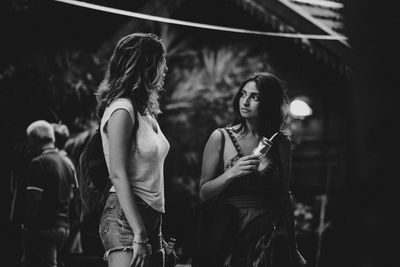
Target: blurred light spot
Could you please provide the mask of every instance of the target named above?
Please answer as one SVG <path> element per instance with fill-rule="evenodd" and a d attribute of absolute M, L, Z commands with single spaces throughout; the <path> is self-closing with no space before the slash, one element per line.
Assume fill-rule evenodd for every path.
<path fill-rule="evenodd" d="M 298 117 L 306 117 L 312 115 L 313 112 L 309 105 L 304 101 L 303 100 L 295 99 L 290 104 L 290 112 L 293 116 Z"/>

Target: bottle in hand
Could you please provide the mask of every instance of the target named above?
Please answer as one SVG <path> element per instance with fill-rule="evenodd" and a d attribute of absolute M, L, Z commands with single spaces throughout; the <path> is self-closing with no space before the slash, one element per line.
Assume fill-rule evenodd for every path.
<path fill-rule="evenodd" d="M 264 137 L 262 137 L 257 147 L 253 150 L 252 154 L 254 155 L 258 155 L 260 160 L 259 159 L 258 171 L 263 171 L 267 166 L 269 162 L 266 156 L 267 152 L 268 152 L 272 145 L 272 143 L 268 138 Z"/>
<path fill-rule="evenodd" d="M 252 154 L 257 155 L 259 156 L 260 162 L 259 160 L 258 171 L 262 172 L 261 171 L 265 170 L 269 163 L 270 162 L 266 156 L 273 143 L 272 142 L 273 138 L 279 133 L 276 133 L 269 139 L 265 137 L 262 137 L 257 147 L 253 150 Z"/>

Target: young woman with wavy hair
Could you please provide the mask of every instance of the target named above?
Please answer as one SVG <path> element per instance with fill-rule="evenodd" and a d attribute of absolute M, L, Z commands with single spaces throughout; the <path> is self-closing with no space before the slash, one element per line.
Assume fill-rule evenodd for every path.
<path fill-rule="evenodd" d="M 105 251 L 104 257 L 108 262 L 108 266 L 143 266 L 153 251 L 160 250 L 162 245 L 161 224 L 161 217 L 165 211 L 163 165 L 169 149 L 169 144 L 162 132 L 157 122 L 156 117 L 160 112 L 158 101 L 159 92 L 162 90 L 166 71 L 165 47 L 160 39 L 156 35 L 147 33 L 135 33 L 123 37 L 117 44 L 110 59 L 106 73 L 97 93 L 98 101 L 97 113 L 101 120 L 100 128 L 104 153 L 112 184 L 107 201 L 100 220 L 99 232 Z"/>

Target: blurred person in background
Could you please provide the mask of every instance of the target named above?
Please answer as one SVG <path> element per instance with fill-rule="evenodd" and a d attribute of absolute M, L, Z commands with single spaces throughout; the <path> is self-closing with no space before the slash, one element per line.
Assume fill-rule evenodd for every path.
<path fill-rule="evenodd" d="M 57 266 L 62 265 L 62 252 L 65 242 L 69 236 L 70 226 L 70 205 L 73 198 L 73 193 L 74 189 L 77 185 L 73 166 L 65 160 L 65 156 L 55 146 L 55 136 L 54 129 L 51 124 L 43 120 L 39 120 L 34 122 L 28 126 L 26 131 L 29 150 L 33 158 L 28 167 L 26 194 L 24 202 L 24 216 L 23 220 L 24 236 L 24 262 L 26 266 Z"/>
<path fill-rule="evenodd" d="M 54 130 L 55 136 L 55 146 L 64 157 L 67 162 L 71 167 L 74 171 L 75 180 L 76 186 L 74 189 L 73 200 L 70 207 L 70 223 L 71 229 L 68 240 L 66 241 L 65 248 L 65 253 L 82 253 L 79 228 L 80 226 L 80 220 L 79 216 L 80 212 L 79 207 L 80 207 L 79 186 L 76 170 L 76 166 L 75 162 L 72 157 L 67 151 L 65 147 L 66 143 L 70 138 L 70 134 L 69 130 L 67 126 L 61 122 L 57 123 L 51 123 Z"/>

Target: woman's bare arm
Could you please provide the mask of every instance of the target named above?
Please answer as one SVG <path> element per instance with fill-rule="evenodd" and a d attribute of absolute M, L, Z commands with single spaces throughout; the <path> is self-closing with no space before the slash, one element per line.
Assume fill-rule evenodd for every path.
<path fill-rule="evenodd" d="M 116 191 L 118 199 L 126 217 L 134 233 L 135 240 L 142 241 L 147 239 L 147 232 L 137 206 L 131 187 L 127 173 L 129 155 L 131 144 L 131 140 L 133 128 L 133 122 L 128 112 L 123 109 L 117 109 L 111 116 L 108 122 L 107 129 L 110 147 L 110 177 Z"/>
<path fill-rule="evenodd" d="M 257 170 L 258 156 L 251 155 L 240 158 L 232 168 L 219 175 L 219 171 L 222 169 L 221 165 L 223 165 L 223 160 L 220 152 L 224 144 L 222 144 L 222 134 L 216 129 L 211 135 L 204 149 L 200 185 L 200 198 L 203 200 L 207 200 L 216 196 L 222 192 L 232 180 L 243 176 Z"/>

